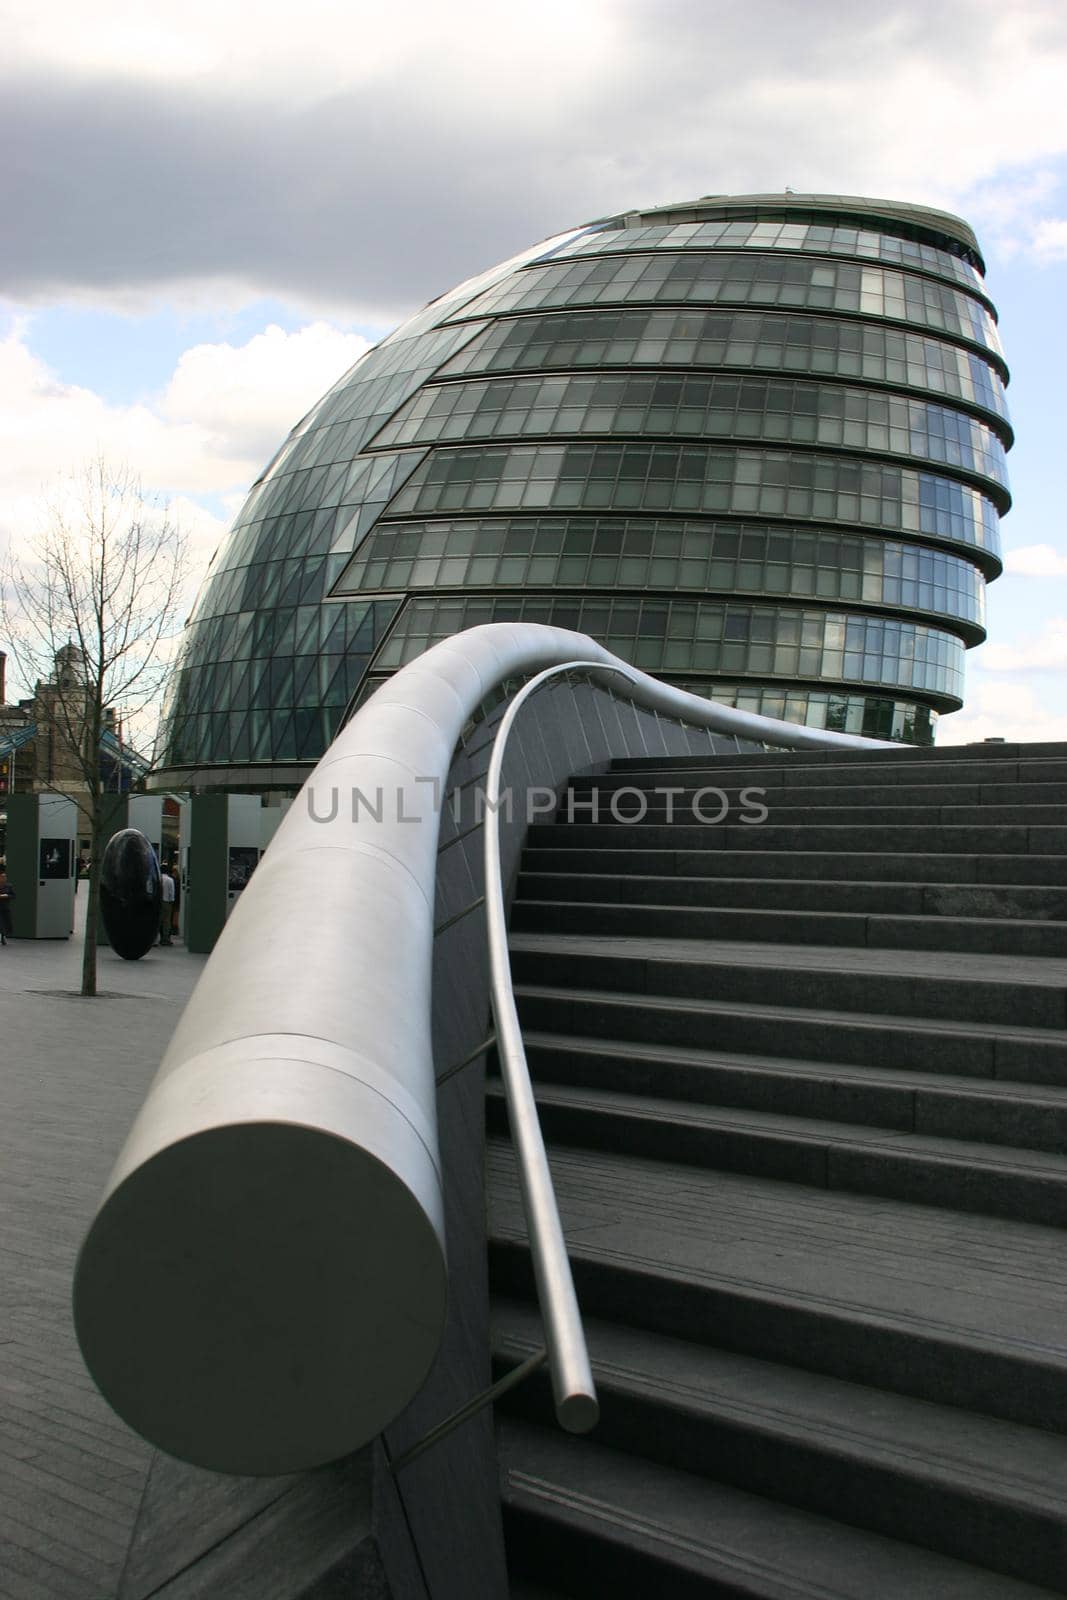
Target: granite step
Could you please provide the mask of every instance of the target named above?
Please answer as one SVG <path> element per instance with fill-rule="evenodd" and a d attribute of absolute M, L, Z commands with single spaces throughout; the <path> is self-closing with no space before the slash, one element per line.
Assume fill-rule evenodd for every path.
<path fill-rule="evenodd" d="M 589 1439 L 579 1439 L 508 1416 L 498 1423 L 498 1450 L 509 1567 L 576 1600 L 613 1596 L 633 1600 L 662 1596 L 675 1600 L 918 1600 L 1037 1600 L 1049 1591 L 788 1507 L 669 1466 L 647 1462 Z"/>
<path fill-rule="evenodd" d="M 984 789 L 1007 785 L 1024 785 L 1055 792 L 1055 787 L 1067 783 L 1067 747 L 1061 747 L 1060 756 L 993 764 L 977 761 L 938 765 L 925 760 L 895 760 L 890 763 L 840 765 L 813 761 L 782 761 L 782 757 L 700 761 L 660 761 L 629 768 L 613 766 L 574 773 L 568 782 L 576 788 L 602 787 L 647 788 L 669 786 L 693 789 L 711 784 L 737 790 L 749 785 L 819 792 L 825 789 L 847 789 L 856 794 L 871 789 L 933 789 L 974 786 Z"/>
<path fill-rule="evenodd" d="M 1067 961 L 1048 957 L 978 956 L 968 953 L 805 946 L 801 949 L 786 943 L 688 939 L 669 937 L 515 932 L 510 939 L 512 971 L 517 984 L 561 985 L 641 996 L 686 998 L 794 1007 L 923 1019 L 940 1019 L 1059 1030 L 1067 1043 Z"/>
<path fill-rule="evenodd" d="M 1067 1438 L 878 1390 L 639 1329 L 588 1318 L 585 1327 L 601 1409 L 596 1445 L 638 1455 L 670 1469 L 682 1461 L 690 1474 L 1027 1582 L 1056 1587 L 1067 1578 L 1067 1507 L 1061 1487 L 1067 1480 Z M 507 1371 L 536 1351 L 542 1341 L 540 1318 L 531 1303 L 498 1297 L 492 1309 L 492 1346 L 497 1373 Z M 541 1374 L 506 1397 L 505 1412 L 530 1424 L 552 1425 L 552 1402 L 547 1376 Z"/>
<path fill-rule="evenodd" d="M 652 1094 L 701 1105 L 759 1111 L 945 1138 L 953 1138 L 1067 1155 L 1067 1088 L 969 1077 L 937 1069 L 926 1072 L 829 1061 L 811 1061 L 776 1055 L 657 1046 L 611 1038 L 592 1038 L 525 1030 L 524 1038 L 529 1064 L 540 1089 L 549 1084 L 581 1089 L 612 1089 L 628 1095 Z"/>
<path fill-rule="evenodd" d="M 728 820 L 721 823 L 700 825 L 645 823 L 640 825 L 605 821 L 598 823 L 564 821 L 532 824 L 527 838 L 532 846 L 570 847 L 582 850 L 632 847 L 679 850 L 812 851 L 893 853 L 1067 855 L 1067 826 L 1042 824 L 962 825 L 898 825 L 883 823 L 777 825 L 773 822 L 749 823 Z"/>
<path fill-rule="evenodd" d="M 762 1110 L 725 1108 L 612 1089 L 538 1084 L 536 1094 L 543 1135 L 553 1144 L 606 1150 L 798 1184 L 1067 1228 L 1067 1157 L 1052 1152 L 1023 1150 L 949 1137 L 888 1130 Z M 502 1082 L 492 1079 L 487 1087 L 487 1126 L 492 1134 L 507 1135 L 508 1123 Z"/>
<path fill-rule="evenodd" d="M 998 772 L 1013 763 L 1031 763 L 1055 760 L 1067 761 L 1067 742 L 1032 742 L 990 743 L 919 748 L 903 745 L 887 745 L 882 748 L 799 750 L 784 757 L 782 751 L 724 753 L 712 752 L 681 757 L 663 754 L 614 758 L 609 764 L 610 771 L 662 769 L 698 769 L 711 766 L 732 767 L 782 765 L 784 761 L 797 770 L 807 767 L 825 767 L 848 768 L 868 765 L 892 770 L 905 765 L 927 768 L 968 763 L 987 768 L 995 762 Z"/>
<path fill-rule="evenodd" d="M 572 795 L 563 800 L 556 820 L 566 823 L 661 827 L 674 823 L 688 827 L 736 825 L 755 827 L 855 826 L 930 827 L 1064 826 L 1067 810 L 1063 805 L 925 804 L 874 804 L 864 798 L 845 805 L 797 803 L 797 791 L 792 792 L 789 801 L 771 801 L 757 788 L 747 787 L 732 795 L 714 785 L 666 800 L 661 794 L 629 794 L 621 790 L 607 798 L 595 791 L 584 797 Z"/>
<path fill-rule="evenodd" d="M 876 915 L 864 912 L 794 910 L 783 896 L 783 906 L 765 909 L 665 904 L 546 900 L 523 898 L 514 903 L 510 925 L 515 932 L 638 936 L 753 941 L 907 949 L 969 951 L 993 954 L 1067 958 L 1067 923 L 953 916 Z"/>
<path fill-rule="evenodd" d="M 1046 888 L 1035 885 L 961 885 L 952 883 L 821 880 L 633 874 L 620 875 L 618 869 L 577 873 L 537 871 L 525 864 L 517 882 L 516 901 L 617 903 L 633 906 L 706 906 L 771 910 L 859 912 L 880 915 L 994 918 L 1067 923 L 1067 888 Z"/>
<path fill-rule="evenodd" d="M 1062 1435 L 1067 1431 L 1067 1258 L 1061 1230 L 1030 1223 L 702 1168 L 630 1154 L 549 1144 L 555 1191 L 583 1315 L 648 1331 Z M 533 1278 L 513 1152 L 507 1140 L 487 1139 L 491 1283 L 495 1295 L 532 1300 Z"/>
<path fill-rule="evenodd" d="M 922 781 L 916 775 L 911 782 L 858 781 L 854 783 L 812 783 L 786 770 L 772 783 L 766 774 L 756 784 L 731 773 L 709 773 L 707 782 L 694 781 L 687 773 L 670 783 L 663 773 L 578 775 L 570 780 L 565 791 L 574 793 L 576 804 L 598 792 L 606 809 L 612 797 L 621 793 L 646 796 L 650 805 L 668 789 L 676 795 L 676 808 L 681 809 L 706 788 L 714 788 L 734 798 L 752 789 L 769 805 L 798 804 L 814 807 L 865 804 L 876 806 L 933 806 L 961 804 L 999 806 L 1026 805 L 1067 806 L 1067 781 L 990 782 L 975 778 L 968 782 Z"/>
<path fill-rule="evenodd" d="M 687 1048 L 780 1056 L 907 1072 L 947 1073 L 982 1080 L 1012 1081 L 1067 1088 L 1067 1042 L 1061 1030 L 902 1017 L 806 1007 L 623 993 L 552 985 L 521 984 L 516 987 L 518 1009 L 523 1028 L 599 1039 L 610 1038 L 662 1049 Z"/>
<path fill-rule="evenodd" d="M 1063 827 L 1067 818 L 1067 808 L 1058 804 L 873 804 L 860 793 L 847 805 L 811 804 L 804 791 L 790 791 L 787 799 L 769 800 L 758 787 L 750 786 L 731 793 L 713 784 L 686 794 L 670 795 L 667 786 L 648 792 L 620 790 L 609 794 L 596 790 L 584 795 L 565 791 L 554 820 L 567 825 L 665 829 L 673 824 L 685 828 L 842 828 L 913 829 L 974 827 L 984 829 L 1048 827 Z"/>
<path fill-rule="evenodd" d="M 646 835 L 629 833 L 611 848 L 595 838 L 584 847 L 581 863 L 583 874 L 635 875 L 846 882 L 958 884 L 1027 886 L 1040 889 L 1067 886 L 1067 855 L 976 854 L 969 852 L 931 854 L 923 850 L 890 852 L 794 850 L 760 850 L 711 848 L 675 849 L 671 844 L 649 847 Z M 573 830 L 547 831 L 529 842 L 522 858 L 523 871 L 573 874 L 575 866 Z"/>

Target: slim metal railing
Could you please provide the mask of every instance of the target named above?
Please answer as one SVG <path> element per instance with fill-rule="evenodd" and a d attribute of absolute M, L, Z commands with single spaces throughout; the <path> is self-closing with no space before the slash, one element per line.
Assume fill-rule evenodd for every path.
<path fill-rule="evenodd" d="M 543 1326 L 557 1420 L 570 1432 L 586 1432 L 596 1424 L 599 1410 L 584 1332 L 530 1076 L 511 979 L 499 827 L 502 773 L 509 734 L 526 702 L 546 681 L 563 674 L 602 665 L 594 662 L 572 661 L 541 671 L 516 694 L 496 733 L 486 782 L 484 839 L 485 895 L 490 968 L 491 999 L 499 1064 L 504 1087 Z"/>
<path fill-rule="evenodd" d="M 446 640 L 398 672 L 359 711 L 326 752 L 283 822 L 204 970 L 120 1155 L 79 1254 L 74 1287 L 74 1321 L 87 1365 L 113 1408 L 156 1446 L 211 1470 L 272 1476 L 332 1461 L 378 1436 L 411 1402 L 437 1357 L 447 1314 L 445 1223 L 433 1037 L 434 914 L 441 815 L 431 801 L 446 782 L 463 729 L 499 687 L 534 675 L 504 713 L 492 765 L 497 798 L 507 735 L 530 695 L 549 678 L 577 669 L 624 679 L 634 709 L 711 732 L 792 748 L 865 748 L 879 742 L 816 731 L 714 704 L 634 670 L 590 638 L 551 626 L 490 624 Z M 596 1404 L 510 990 L 496 827 L 488 829 L 493 1002 L 523 1179 L 560 1419 L 570 1429 L 592 1425 Z M 611 744 L 600 726 L 595 747 Z"/>

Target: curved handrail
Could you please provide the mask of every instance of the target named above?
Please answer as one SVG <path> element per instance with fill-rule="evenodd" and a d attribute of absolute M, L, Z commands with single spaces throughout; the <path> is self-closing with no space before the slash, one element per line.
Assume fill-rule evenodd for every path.
<path fill-rule="evenodd" d="M 600 663 L 575 660 L 549 668 L 536 675 L 513 699 L 496 732 L 486 782 L 484 842 L 486 915 L 490 965 L 491 996 L 498 1058 L 504 1085 L 547 1352 L 557 1419 L 570 1432 L 586 1432 L 597 1423 L 599 1411 L 585 1337 L 539 1120 L 511 980 L 499 828 L 501 775 L 508 737 L 522 706 L 548 679 Z"/>
<path fill-rule="evenodd" d="M 462 729 L 499 684 L 578 659 L 628 676 L 632 701 L 695 725 L 792 748 L 877 747 L 880 741 L 824 733 L 730 709 L 655 681 L 583 635 L 538 624 L 488 624 L 444 641 L 388 680 L 336 737 L 283 821 L 205 968 L 117 1162 L 79 1255 L 74 1284 L 75 1326 L 87 1364 L 107 1400 L 132 1426 L 169 1453 L 223 1472 L 275 1474 L 332 1460 L 374 1437 L 409 1403 L 437 1352 L 446 1312 L 445 1246 L 430 1019 L 434 897 L 441 794 Z M 387 796 L 385 812 L 355 814 L 355 794 Z"/>

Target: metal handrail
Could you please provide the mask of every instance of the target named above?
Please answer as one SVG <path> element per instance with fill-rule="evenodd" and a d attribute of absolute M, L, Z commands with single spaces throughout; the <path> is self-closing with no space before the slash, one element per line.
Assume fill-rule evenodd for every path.
<path fill-rule="evenodd" d="M 492 1003 L 498 1057 L 505 1093 L 548 1357 L 557 1421 L 570 1432 L 588 1432 L 598 1421 L 599 1409 L 586 1341 L 537 1110 L 511 980 L 499 830 L 501 776 L 508 738 L 517 716 L 529 698 L 549 679 L 578 670 L 603 667 L 602 663 L 578 660 L 547 668 L 528 682 L 511 702 L 495 736 L 485 789 L 486 816 L 484 830 L 485 895 Z M 630 677 L 627 668 L 606 669 Z"/>
<path fill-rule="evenodd" d="M 380 1433 L 417 1393 L 439 1349 L 447 1308 L 444 1209 L 432 1032 L 434 906 L 441 817 L 431 798 L 445 782 L 465 727 L 499 686 L 553 668 L 588 662 L 591 678 L 622 673 L 634 706 L 703 729 L 789 748 L 870 748 L 882 742 L 823 732 L 715 704 L 634 670 L 586 635 L 535 624 L 501 622 L 451 637 L 394 674 L 339 733 L 291 807 L 207 963 L 119 1157 L 78 1256 L 74 1289 L 75 1327 L 89 1370 L 114 1409 L 156 1446 L 211 1470 L 276 1475 L 338 1459 Z M 355 796 L 374 792 L 394 798 L 383 814 L 356 813 Z"/>

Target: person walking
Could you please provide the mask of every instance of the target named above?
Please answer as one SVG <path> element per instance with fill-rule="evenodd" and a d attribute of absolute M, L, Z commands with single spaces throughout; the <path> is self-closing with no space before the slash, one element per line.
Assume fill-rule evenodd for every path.
<path fill-rule="evenodd" d="M 175 896 L 175 882 L 168 869 L 164 867 L 161 873 L 162 897 L 160 911 L 160 946 L 169 946 L 173 943 L 172 930 Z"/>
<path fill-rule="evenodd" d="M 6 870 L 0 867 L 0 944 L 6 946 L 8 939 L 12 934 L 11 911 L 11 903 L 15 897 L 14 887 L 8 883 Z"/>

